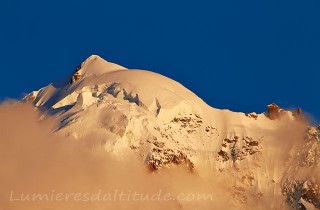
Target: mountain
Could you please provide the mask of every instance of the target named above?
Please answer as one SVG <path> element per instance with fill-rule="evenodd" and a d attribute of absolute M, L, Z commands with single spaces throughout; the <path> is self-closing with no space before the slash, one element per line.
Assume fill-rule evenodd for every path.
<path fill-rule="evenodd" d="M 96 55 L 92 55 L 79 66 L 73 74 L 62 80 L 51 84 L 26 96 L 22 101 L 33 103 L 35 107 L 56 119 L 59 125 L 53 131 L 58 135 L 62 135 L 77 139 L 91 139 L 84 142 L 89 148 L 102 147 L 108 152 L 121 158 L 129 148 L 148 166 L 151 172 L 176 165 L 181 165 L 191 172 L 201 175 L 215 171 L 224 176 L 234 177 L 238 182 L 229 189 L 235 202 L 243 205 L 262 198 L 272 201 L 271 207 L 279 208 L 274 200 L 278 195 L 286 200 L 286 205 L 293 209 L 320 209 L 320 192 L 318 187 L 320 183 L 320 155 L 319 128 L 312 127 L 304 119 L 301 108 L 295 112 L 287 111 L 274 104 L 267 105 L 267 113 L 244 113 L 216 109 L 208 105 L 196 95 L 179 83 L 162 75 L 145 70 L 127 69 L 119 65 L 108 62 Z"/>

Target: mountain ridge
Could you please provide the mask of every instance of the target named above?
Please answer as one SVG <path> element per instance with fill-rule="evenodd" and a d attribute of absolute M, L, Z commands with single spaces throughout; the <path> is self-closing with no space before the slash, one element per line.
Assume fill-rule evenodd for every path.
<path fill-rule="evenodd" d="M 283 109 L 274 104 L 270 104 L 266 113 L 244 113 L 216 109 L 208 105 L 196 95 L 179 83 L 159 74 L 144 70 L 127 69 L 116 64 L 110 63 L 93 54 L 76 69 L 69 83 L 61 86 L 49 85 L 26 96 L 23 100 L 31 102 L 39 109 L 54 117 L 59 125 L 55 129 L 56 134 L 80 140 L 86 137 L 91 137 L 92 141 L 87 143 L 91 148 L 102 147 L 108 152 L 117 156 L 127 150 L 131 150 L 153 171 L 176 165 L 184 165 L 189 171 L 200 173 L 204 168 L 230 175 L 228 171 L 236 170 L 239 177 L 239 186 L 233 187 L 234 201 L 245 205 L 243 198 L 250 199 L 259 199 L 259 192 L 265 196 L 277 193 L 284 193 L 287 198 L 287 203 L 297 209 L 306 202 L 319 209 L 320 204 L 320 193 L 305 194 L 310 189 L 315 189 L 316 183 L 320 183 L 320 177 L 314 173 L 320 168 L 320 163 L 315 159 L 320 158 L 319 129 L 311 126 L 303 119 L 303 115 L 300 109 L 295 113 Z M 294 188 L 300 183 L 311 182 L 308 190 L 304 193 L 297 194 L 300 188 Z M 311 165 L 317 169 L 309 175 L 304 174 L 304 167 Z M 247 194 L 253 190 L 258 194 L 251 198 Z M 244 177 L 249 177 L 249 182 L 243 181 Z M 312 182 L 311 175 L 315 177 Z M 289 188 L 295 189 L 289 192 Z"/>

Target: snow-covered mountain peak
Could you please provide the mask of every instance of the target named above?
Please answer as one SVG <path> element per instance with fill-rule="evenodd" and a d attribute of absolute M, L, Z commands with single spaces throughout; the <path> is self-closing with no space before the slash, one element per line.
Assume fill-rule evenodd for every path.
<path fill-rule="evenodd" d="M 70 81 L 70 83 L 73 83 L 79 80 L 84 77 L 94 75 L 99 75 L 113 71 L 120 70 L 125 70 L 126 68 L 117 64 L 109 62 L 97 55 L 91 55 L 83 62 L 76 68 L 75 72 Z"/>
<path fill-rule="evenodd" d="M 108 72 L 118 70 L 123 70 L 127 68 L 111 62 L 109 62 L 97 55 L 90 55 L 81 65 L 80 73 L 81 72 L 89 74 L 94 74 L 99 75 Z"/>
<path fill-rule="evenodd" d="M 263 114 L 234 112 L 227 110 L 221 110 L 211 107 L 189 90 L 179 83 L 171 79 L 151 71 L 128 69 L 116 64 L 108 62 L 96 55 L 92 55 L 78 67 L 70 82 L 54 83 L 47 86 L 26 96 L 24 101 L 31 101 L 35 106 L 56 118 L 58 125 L 54 130 L 57 134 L 83 141 L 92 148 L 102 147 L 109 153 L 119 157 L 125 155 L 129 148 L 152 170 L 156 170 L 174 165 L 184 165 L 192 171 L 200 171 L 204 168 L 222 175 L 234 176 L 238 180 L 236 186 L 229 186 L 235 196 L 234 200 L 241 203 L 248 199 L 248 193 L 255 192 L 253 198 L 260 199 L 262 195 L 267 197 L 282 193 L 288 198 L 288 203 L 296 206 L 305 200 L 320 209 L 320 193 L 316 194 L 311 191 L 301 192 L 300 185 L 311 179 L 295 175 L 304 172 L 305 167 L 313 167 L 319 171 L 320 163 L 320 128 L 309 128 L 304 119 L 300 108 L 294 113 L 287 111 L 275 104 L 267 105 L 267 112 Z M 311 182 L 306 190 L 316 189 L 314 183 L 320 184 L 320 177 Z"/>

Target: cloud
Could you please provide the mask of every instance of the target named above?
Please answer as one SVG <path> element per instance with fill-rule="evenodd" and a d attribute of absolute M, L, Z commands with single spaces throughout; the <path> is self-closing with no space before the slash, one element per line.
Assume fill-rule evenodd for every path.
<path fill-rule="evenodd" d="M 122 158 L 112 156 L 101 148 L 90 149 L 78 140 L 68 139 L 50 132 L 55 124 L 55 120 L 48 118 L 39 122 L 41 114 L 30 105 L 6 103 L 0 106 L 0 163 L 1 167 L 0 178 L 0 209 L 10 210 L 61 209 L 98 209 L 198 209 L 220 208 L 230 203 L 228 195 L 223 186 L 225 180 L 220 176 L 204 179 L 197 175 L 190 173 L 183 168 L 178 167 L 161 171 L 153 174 L 130 151 Z M 209 200 L 194 200 L 203 194 L 207 195 Z M 125 193 L 124 200 L 120 200 L 119 193 Z M 150 197 L 148 201 L 141 201 L 141 198 L 146 196 Z M 100 201 L 104 194 L 106 201 Z M 38 199 L 32 200 L 35 193 Z M 165 193 L 168 198 L 164 201 Z M 37 196 L 43 197 L 41 201 Z M 118 197 L 114 198 L 116 192 Z M 176 200 L 180 196 L 180 201 Z M 76 200 L 75 193 L 78 196 Z M 135 194 L 135 200 L 132 199 Z M 60 200 L 55 198 L 59 196 Z"/>
<path fill-rule="evenodd" d="M 52 132 L 53 128 L 57 125 L 54 119 L 47 117 L 43 118 L 41 113 L 30 105 L 11 101 L 0 105 L 0 210 L 22 210 L 36 209 L 57 210 L 66 209 L 70 210 L 93 209 L 188 209 L 234 209 L 238 206 L 242 208 L 268 209 L 282 205 L 281 209 L 285 208 L 284 203 L 285 199 L 281 192 L 281 178 L 290 166 L 290 162 L 296 156 L 295 151 L 305 143 L 304 135 L 308 125 L 302 122 L 291 122 L 283 118 L 275 130 L 267 128 L 263 131 L 266 135 L 258 166 L 251 165 L 248 171 L 243 170 L 241 173 L 237 167 L 227 169 L 222 172 L 210 170 L 205 166 L 198 170 L 198 173 L 191 173 L 181 167 L 175 167 L 154 172 L 150 172 L 146 166 L 129 150 L 120 155 L 115 156 L 98 147 L 92 148 L 87 142 L 94 141 L 95 135 L 79 140 L 64 137 Z M 300 169 L 299 177 L 305 179 L 315 176 L 315 170 L 304 173 Z M 244 189 L 243 187 L 252 174 L 255 183 Z M 251 170 L 255 172 L 253 174 L 245 173 Z"/>

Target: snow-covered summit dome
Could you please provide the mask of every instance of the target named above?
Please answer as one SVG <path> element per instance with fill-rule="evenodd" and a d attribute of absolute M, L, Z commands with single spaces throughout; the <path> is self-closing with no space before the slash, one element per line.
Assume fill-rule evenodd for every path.
<path fill-rule="evenodd" d="M 123 70 L 127 69 L 117 64 L 112 63 L 105 60 L 99 56 L 97 55 L 91 55 L 83 62 L 76 68 L 75 72 L 70 81 L 70 83 L 73 83 L 84 77 L 91 75 L 99 75 L 113 71 L 119 70 Z"/>

